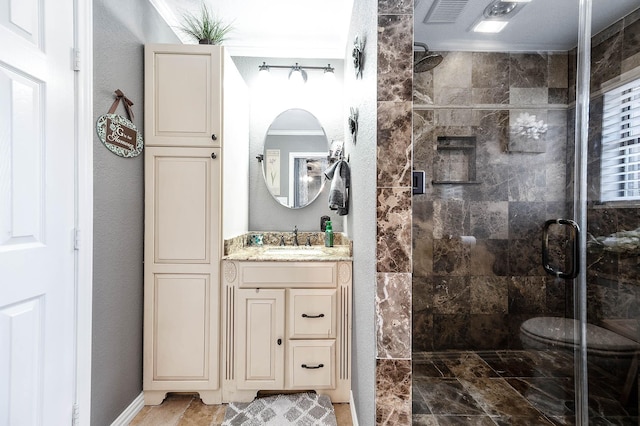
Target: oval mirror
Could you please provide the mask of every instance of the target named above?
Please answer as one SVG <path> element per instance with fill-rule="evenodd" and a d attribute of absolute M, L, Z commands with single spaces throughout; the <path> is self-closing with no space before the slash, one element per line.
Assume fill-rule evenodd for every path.
<path fill-rule="evenodd" d="M 320 123 L 314 115 L 304 109 L 289 109 L 277 116 L 271 124 L 267 132 L 265 139 L 262 165 L 265 182 L 268 189 L 274 199 L 284 206 L 295 209 L 305 207 L 314 201 L 322 191 L 325 181 L 323 173 L 328 164 L 328 139 Z"/>

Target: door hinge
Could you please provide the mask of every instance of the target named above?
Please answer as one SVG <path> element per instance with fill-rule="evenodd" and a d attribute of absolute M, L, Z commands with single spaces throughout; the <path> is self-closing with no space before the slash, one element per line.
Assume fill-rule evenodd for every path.
<path fill-rule="evenodd" d="M 79 423 L 79 405 L 75 403 L 73 404 L 72 413 L 72 426 L 77 426 Z"/>
<path fill-rule="evenodd" d="M 80 229 L 76 228 L 74 230 L 74 250 L 80 250 L 81 242 L 81 233 Z"/>
<path fill-rule="evenodd" d="M 80 51 L 78 48 L 74 48 L 73 51 L 73 70 L 76 71 L 80 71 L 81 60 L 80 59 Z"/>

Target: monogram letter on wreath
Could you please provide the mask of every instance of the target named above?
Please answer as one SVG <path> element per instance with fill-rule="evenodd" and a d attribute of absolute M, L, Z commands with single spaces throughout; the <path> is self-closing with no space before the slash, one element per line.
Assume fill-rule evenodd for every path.
<path fill-rule="evenodd" d="M 119 89 L 115 91 L 116 98 L 107 114 L 100 116 L 97 121 L 97 133 L 101 141 L 110 151 L 119 156 L 124 157 L 134 157 L 140 154 L 143 149 L 143 143 L 142 136 L 132 121 L 134 117 L 131 107 L 133 104 Z M 122 100 L 129 119 L 114 113 L 120 102 Z"/>

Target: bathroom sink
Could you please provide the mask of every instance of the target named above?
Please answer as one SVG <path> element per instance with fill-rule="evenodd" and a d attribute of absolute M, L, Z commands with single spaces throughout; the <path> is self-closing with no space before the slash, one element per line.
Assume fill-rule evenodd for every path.
<path fill-rule="evenodd" d="M 264 255 L 271 255 L 294 256 L 312 256 L 323 255 L 327 254 L 321 249 L 312 247 L 301 246 L 303 247 L 286 247 L 279 246 L 275 247 L 271 247 L 264 250 Z"/>

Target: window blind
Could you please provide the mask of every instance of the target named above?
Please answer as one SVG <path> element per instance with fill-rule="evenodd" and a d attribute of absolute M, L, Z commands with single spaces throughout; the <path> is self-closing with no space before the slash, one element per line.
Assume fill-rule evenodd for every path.
<path fill-rule="evenodd" d="M 640 78 L 613 89 L 605 93 L 604 100 L 602 131 L 601 179 L 601 201 L 621 201 L 640 200 Z"/>

